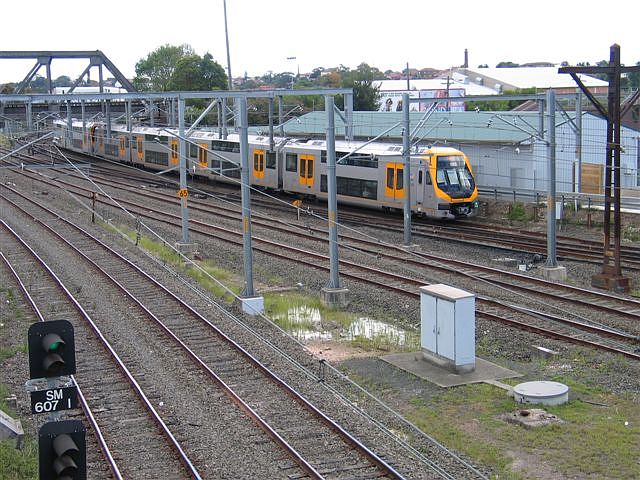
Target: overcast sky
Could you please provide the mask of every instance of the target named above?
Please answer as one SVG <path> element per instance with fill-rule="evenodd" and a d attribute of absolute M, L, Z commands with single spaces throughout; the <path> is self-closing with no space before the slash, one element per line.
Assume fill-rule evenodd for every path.
<path fill-rule="evenodd" d="M 401 70 L 407 63 L 414 68 L 432 67 L 442 69 L 463 64 L 465 47 L 469 50 L 470 67 L 486 64 L 494 66 L 501 61 L 520 63 L 543 61 L 558 63 L 568 61 L 572 66 L 581 61 L 596 62 L 609 57 L 609 47 L 615 43 L 620 44 L 623 64 L 632 65 L 640 60 L 640 37 L 638 30 L 640 11 L 637 1 L 598 3 L 570 0 L 540 0 L 527 2 L 498 0 L 483 1 L 461 0 L 456 2 L 416 0 L 227 0 L 227 8 L 232 74 L 255 76 L 271 71 L 309 72 L 316 67 L 346 66 L 353 68 L 363 62 L 381 69 Z M 101 50 L 129 79 L 135 75 L 135 63 L 161 45 L 188 43 L 201 55 L 208 51 L 227 70 L 224 28 L 223 0 L 192 1 L 132 0 L 121 2 L 94 2 L 71 0 L 60 2 L 33 0 L 26 2 L 1 2 L 0 50 Z M 0 60 L 0 82 L 20 81 L 36 61 Z M 60 60 L 52 62 L 52 76 L 78 76 L 87 64 Z M 97 79 L 95 68 L 91 78 Z M 46 75 L 44 68 L 38 74 Z"/>

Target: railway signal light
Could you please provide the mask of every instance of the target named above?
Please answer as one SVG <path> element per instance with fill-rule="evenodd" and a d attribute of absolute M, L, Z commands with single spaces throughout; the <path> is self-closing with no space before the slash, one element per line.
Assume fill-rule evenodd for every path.
<path fill-rule="evenodd" d="M 52 321 L 38 322 L 31 325 L 28 332 L 30 378 L 54 377 L 74 374 L 76 370 L 74 332 L 72 324 L 66 320 L 54 320 Z"/>
<path fill-rule="evenodd" d="M 81 420 L 67 420 L 47 423 L 39 429 L 39 480 L 86 480 L 86 431 Z"/>

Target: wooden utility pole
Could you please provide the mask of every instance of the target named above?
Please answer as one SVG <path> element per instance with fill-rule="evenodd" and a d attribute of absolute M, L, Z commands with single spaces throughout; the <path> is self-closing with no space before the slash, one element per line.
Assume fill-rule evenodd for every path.
<path fill-rule="evenodd" d="M 623 67 L 620 62 L 620 46 L 615 44 L 610 47 L 610 60 L 608 66 L 598 67 L 561 67 L 558 72 L 570 74 L 579 87 L 598 111 L 607 121 L 607 139 L 605 173 L 604 216 L 604 236 L 602 272 L 592 277 L 592 286 L 620 292 L 628 292 L 631 287 L 629 278 L 622 275 L 620 250 L 621 234 L 620 196 L 621 190 L 621 162 L 620 158 L 621 148 L 621 118 L 639 98 L 638 92 L 624 105 L 620 105 L 621 92 L 620 83 L 621 74 L 640 71 L 640 66 L 630 67 Z M 608 94 L 608 109 L 604 107 L 585 86 L 577 75 L 578 73 L 591 74 L 607 74 L 609 83 Z M 613 245 L 611 231 L 611 205 L 612 201 L 614 206 Z"/>

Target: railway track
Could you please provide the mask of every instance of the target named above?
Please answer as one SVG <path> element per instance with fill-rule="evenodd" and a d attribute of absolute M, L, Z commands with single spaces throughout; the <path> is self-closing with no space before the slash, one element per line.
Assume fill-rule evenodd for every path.
<path fill-rule="evenodd" d="M 436 270 L 452 274 L 468 276 L 484 283 L 517 292 L 521 295 L 540 298 L 540 302 L 546 302 L 550 299 L 562 303 L 569 303 L 598 310 L 610 318 L 621 317 L 629 321 L 637 322 L 640 318 L 640 302 L 606 293 L 569 286 L 470 263 L 419 252 L 408 252 L 401 247 L 380 244 L 380 242 L 343 234 L 340 238 L 342 247 L 366 251 L 379 257 L 402 262 L 415 268 L 417 272 L 423 271 L 426 264 L 430 270 Z M 591 333 L 612 338 L 624 342 L 633 342 L 638 338 L 632 334 L 616 331 L 616 327 L 599 325 L 579 317 L 575 320 L 545 313 L 528 310 L 531 316 L 538 318 L 542 317 L 582 330 L 591 330 Z M 295 227 L 284 222 L 275 221 L 255 214 L 253 221 L 254 225 L 290 234 Z M 156 215 L 150 214 L 154 211 L 146 206 L 118 199 L 119 203 L 133 209 L 135 214 L 161 221 L 166 221 L 168 214 L 156 211 Z M 321 229 L 305 227 L 304 231 L 296 231 L 295 235 L 314 241 L 327 242 L 326 231 Z M 237 220 L 237 212 L 231 209 L 227 214 L 222 207 L 215 212 L 218 217 L 222 216 L 232 220 Z M 147 198 L 161 201 L 167 197 L 158 193 L 138 192 Z M 195 204 L 191 208 L 196 211 L 207 212 L 209 207 Z M 214 226 L 191 219 L 195 225 L 201 225 L 211 229 Z M 487 297 L 479 297 L 483 302 L 490 304 L 492 300 Z M 425 284 L 424 280 L 418 280 L 413 284 Z M 65 184 L 70 188 L 81 188 L 70 184 Z M 86 188 L 85 195 L 90 191 Z M 498 320 L 494 315 L 491 319 Z"/>
<path fill-rule="evenodd" d="M 393 475 L 393 469 L 381 470 L 381 465 L 373 465 L 370 461 L 367 463 L 362 459 L 367 456 L 360 453 L 356 454 L 352 453 L 348 454 L 349 450 L 344 451 L 333 450 L 334 460 L 336 455 L 342 460 L 334 465 L 344 465 L 346 459 L 351 456 L 353 460 L 351 466 L 361 472 L 367 472 L 365 475 L 367 479 L 375 470 L 377 477 L 381 475 L 387 478 L 401 478 Z M 192 318 L 188 327 L 184 327 L 187 331 L 185 335 L 189 342 L 193 342 L 193 349 L 204 349 L 210 353 L 212 344 L 211 333 L 206 336 L 206 331 L 210 330 L 211 326 L 205 326 L 203 330 L 196 333 L 193 328 L 195 318 Z M 301 438 L 306 438 L 308 442 L 308 446 L 300 445 L 297 447 L 301 449 L 307 448 L 312 451 L 307 454 L 318 457 L 318 445 L 317 441 L 318 437 L 326 439 L 331 438 L 326 436 L 332 434 L 328 432 L 320 434 L 316 431 L 312 430 L 306 434 L 302 434 Z M 227 383 L 239 385 L 249 385 L 245 380 L 248 374 L 253 380 L 254 373 L 248 373 L 244 366 L 239 373 L 237 366 L 238 361 L 234 360 L 232 363 L 235 367 L 227 369 L 231 372 L 235 371 L 235 375 L 241 374 L 241 376 L 231 376 Z M 325 472 L 329 478 L 340 478 L 346 474 L 354 474 L 356 470 L 350 470 L 348 466 L 332 467 L 329 472 Z M 286 419 L 290 415 L 286 415 L 284 419 L 281 418 L 276 421 L 285 422 L 279 427 L 284 431 L 292 431 L 297 433 L 293 436 L 299 437 L 300 432 L 299 426 L 301 422 L 299 418 L 287 427 Z M 252 401 L 261 408 L 268 410 L 266 403 L 274 404 L 265 400 L 264 395 L 259 395 L 259 398 L 254 398 Z M 268 387 L 261 386 L 256 388 L 254 384 L 254 388 L 246 387 L 255 392 L 264 392 Z M 282 409 L 283 401 L 285 401 L 281 398 L 275 402 L 278 409 Z M 176 315 L 175 313 L 168 315 L 178 322 L 178 317 L 184 317 L 185 314 Z M 96 248 L 84 245 L 82 251 L 92 251 Z M 181 330 L 180 324 L 175 324 L 172 329 Z M 309 424 L 313 423 L 309 419 L 305 419 L 302 424 Z M 288 414 L 295 410 L 295 405 L 287 410 Z M 325 458 L 321 463 L 326 464 L 332 461 Z M 133 277 L 129 271 L 123 278 Z M 215 362 L 217 360 L 210 359 L 206 363 Z M 156 295 L 153 301 L 158 302 L 158 295 Z M 333 440 L 337 446 L 341 443 Z M 134 282 L 140 283 L 138 277 Z M 343 438 L 342 443 L 348 443 Z M 334 445 L 330 441 L 328 445 Z M 321 457 L 327 454 L 322 453 Z M 136 288 L 140 288 L 139 284 Z"/>
<path fill-rule="evenodd" d="M 104 469 L 106 461 L 112 478 L 160 478 L 164 472 L 181 472 L 193 478 L 200 478 L 196 470 L 191 467 L 191 475 L 181 467 L 181 448 L 176 442 L 171 449 L 171 444 L 162 437 L 162 432 L 174 439 L 170 430 L 152 406 L 152 402 L 135 379 L 134 375 L 119 357 L 96 323 L 64 282 L 21 236 L 4 221 L 0 221 L 2 229 L 3 260 L 9 267 L 40 321 L 45 321 L 46 317 L 65 318 L 74 324 L 77 338 L 78 356 L 82 363 L 82 370 L 75 378 L 80 400 L 86 419 L 94 435 L 89 437 L 87 449 L 88 458 L 87 467 L 93 474 Z M 149 462 L 135 461 L 131 465 L 128 450 L 133 445 L 139 445 L 136 453 Z M 99 451 L 103 451 L 103 458 L 98 457 Z M 52 309 L 52 298 L 57 299 Z"/>

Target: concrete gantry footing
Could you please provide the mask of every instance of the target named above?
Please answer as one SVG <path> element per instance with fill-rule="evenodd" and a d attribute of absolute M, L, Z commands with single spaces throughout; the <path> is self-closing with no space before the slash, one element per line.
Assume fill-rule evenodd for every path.
<path fill-rule="evenodd" d="M 185 243 L 177 242 L 175 245 L 176 250 L 189 258 L 193 258 L 197 254 L 198 250 L 198 243 Z"/>
<path fill-rule="evenodd" d="M 324 287 L 321 291 L 321 302 L 325 305 L 332 307 L 345 307 L 348 303 L 347 297 L 348 289 L 344 288 L 334 288 Z"/>
<path fill-rule="evenodd" d="M 251 297 L 240 297 L 241 307 L 243 312 L 250 315 L 260 315 L 264 313 L 264 296 L 253 296 Z"/>
<path fill-rule="evenodd" d="M 556 282 L 561 281 L 565 281 L 567 278 L 567 274 L 566 267 L 562 266 L 558 266 L 552 267 L 544 266 L 540 268 L 543 277 L 547 280 Z"/>
<path fill-rule="evenodd" d="M 0 440 L 3 440 L 12 438 L 16 438 L 16 448 L 21 449 L 23 444 L 24 432 L 20 421 L 14 419 L 10 416 L 1 410 L 0 411 Z"/>

